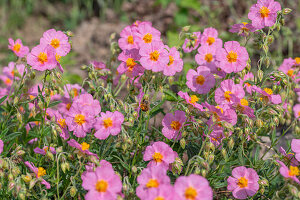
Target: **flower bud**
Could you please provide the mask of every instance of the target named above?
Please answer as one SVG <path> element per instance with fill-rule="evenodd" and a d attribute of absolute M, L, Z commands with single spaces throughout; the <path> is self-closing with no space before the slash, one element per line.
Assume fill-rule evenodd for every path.
<path fill-rule="evenodd" d="M 290 193 L 294 196 L 298 196 L 298 192 L 299 192 L 297 188 L 294 186 L 290 184 L 289 183 L 288 188 Z"/>
<path fill-rule="evenodd" d="M 260 81 L 263 79 L 263 74 L 264 74 L 262 70 L 258 70 L 257 73 L 258 77 Z"/>
<path fill-rule="evenodd" d="M 208 172 L 204 169 L 201 170 L 201 175 L 204 177 L 206 177 L 207 173 Z"/>
<path fill-rule="evenodd" d="M 214 154 L 210 154 L 208 158 L 208 161 L 210 165 L 214 160 Z"/>
<path fill-rule="evenodd" d="M 263 180 L 259 180 L 259 184 L 263 186 L 269 186 L 269 183 L 267 179 L 261 179 Z"/>
<path fill-rule="evenodd" d="M 230 138 L 229 142 L 228 140 L 228 146 L 230 150 L 233 149 L 234 145 L 234 141 L 233 138 Z"/>
<path fill-rule="evenodd" d="M 52 153 L 49 151 L 47 151 L 46 155 L 50 160 L 54 161 L 54 157 Z"/>
<path fill-rule="evenodd" d="M 12 169 L 12 173 L 14 177 L 17 177 L 21 172 L 19 168 L 17 167 L 15 167 Z"/>
<path fill-rule="evenodd" d="M 289 14 L 292 10 L 293 9 L 288 8 L 284 8 L 283 11 L 284 16 L 285 15 Z"/>
<path fill-rule="evenodd" d="M 182 28 L 182 32 L 189 32 L 191 26 L 185 26 Z"/>
<path fill-rule="evenodd" d="M 72 186 L 70 189 L 70 195 L 71 197 L 75 197 L 75 196 L 77 192 L 77 190 L 75 186 Z"/>
<path fill-rule="evenodd" d="M 37 181 L 37 179 L 32 179 L 29 183 L 29 189 L 32 189 L 35 185 Z"/>
<path fill-rule="evenodd" d="M 10 183 L 9 181 L 8 187 L 9 191 L 13 189 L 15 186 L 15 182 L 11 181 Z"/>
<path fill-rule="evenodd" d="M 173 162 L 171 166 L 172 166 L 172 172 L 175 176 L 175 174 L 180 174 L 182 170 L 183 165 L 183 161 L 178 157 L 176 157 L 174 162 Z"/>
<path fill-rule="evenodd" d="M 23 156 L 25 153 L 25 151 L 24 150 L 20 150 L 15 153 L 19 156 Z"/>
<path fill-rule="evenodd" d="M 226 149 L 222 148 L 221 153 L 225 161 L 228 159 L 227 153 Z"/>
<path fill-rule="evenodd" d="M 186 142 L 184 138 L 183 137 L 180 141 L 180 145 L 182 149 L 185 149 Z"/>
<path fill-rule="evenodd" d="M 27 183 L 31 181 L 32 179 L 31 175 L 30 174 L 26 174 L 26 176 L 24 175 L 22 175 L 22 178 L 25 183 Z"/>

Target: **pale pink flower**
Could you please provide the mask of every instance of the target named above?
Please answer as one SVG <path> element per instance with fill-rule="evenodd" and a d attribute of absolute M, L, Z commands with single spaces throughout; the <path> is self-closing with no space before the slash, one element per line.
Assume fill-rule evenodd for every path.
<path fill-rule="evenodd" d="M 234 85 L 234 81 L 230 79 L 228 79 L 223 81 L 222 81 L 219 88 L 216 89 L 215 94 L 215 99 L 216 103 L 221 104 L 229 104 L 233 103 L 232 99 L 234 95 L 237 99 L 242 99 L 245 95 L 245 93 L 241 85 L 235 84 Z"/>
<path fill-rule="evenodd" d="M 136 36 L 134 36 L 135 31 L 134 30 L 131 26 L 126 26 L 120 33 L 120 39 L 118 41 L 119 46 L 123 51 L 133 49 L 137 49 L 138 47 L 136 39 Z"/>
<path fill-rule="evenodd" d="M 186 85 L 194 92 L 196 92 L 200 94 L 205 94 L 209 92 L 215 85 L 215 79 L 209 68 L 208 68 L 205 66 L 199 66 L 196 71 L 192 69 L 191 69 L 188 71 L 186 76 L 187 80 Z"/>
<path fill-rule="evenodd" d="M 294 153 L 287 153 L 283 147 L 280 147 L 279 152 L 283 155 L 285 160 L 293 166 L 297 166 L 299 165 L 299 161 L 298 163 L 297 159 L 294 158 Z M 294 140 L 295 140 L 297 139 L 293 139 L 292 141 L 292 143 L 294 146 L 293 141 Z M 293 148 L 293 146 L 291 147 Z"/>
<path fill-rule="evenodd" d="M 43 149 L 36 147 L 34 150 L 35 153 L 43 155 L 46 155 L 47 151 L 49 151 L 53 154 L 56 154 L 55 148 L 54 147 L 50 147 L 50 149 L 48 146 L 44 146 Z"/>
<path fill-rule="evenodd" d="M 47 189 L 50 189 L 51 187 L 51 185 L 46 181 L 42 178 L 41 177 L 45 175 L 46 175 L 46 170 L 42 167 L 38 167 L 38 168 L 34 166 L 35 165 L 31 162 L 27 161 L 23 163 L 26 165 L 34 174 L 35 172 L 36 178 L 39 178 L 40 179 L 42 184 L 46 186 Z"/>
<path fill-rule="evenodd" d="M 23 45 L 21 40 L 19 39 L 18 39 L 15 41 L 11 38 L 8 39 L 9 43 L 8 48 L 12 50 L 18 57 L 22 57 L 26 56 L 29 52 L 29 48 L 28 47 Z"/>
<path fill-rule="evenodd" d="M 177 73 L 175 72 L 181 72 L 183 68 L 183 61 L 180 57 L 180 54 L 178 50 L 174 47 L 170 48 L 166 45 L 165 48 L 168 51 L 169 61 L 167 65 L 166 64 L 163 70 L 163 74 L 166 76 L 173 76 Z"/>
<path fill-rule="evenodd" d="M 133 36 L 135 39 L 136 37 L 136 41 L 140 48 L 146 45 L 146 46 L 153 43 L 154 42 L 161 42 L 160 35 L 161 35 L 160 31 L 159 31 L 151 26 L 149 23 L 140 23 L 137 27 L 136 31 L 134 31 Z"/>
<path fill-rule="evenodd" d="M 141 57 L 139 54 L 139 50 L 137 49 L 131 49 L 133 50 L 128 50 L 124 51 L 119 54 L 118 58 L 121 62 L 117 69 L 117 70 L 119 74 L 123 74 L 125 73 L 128 77 L 133 78 L 137 76 L 141 75 L 144 73 L 144 69 L 141 65 L 137 63 L 138 60 L 138 63 Z"/>
<path fill-rule="evenodd" d="M 163 127 L 162 132 L 165 137 L 169 139 L 174 139 L 176 140 L 180 138 L 179 132 L 183 125 L 183 124 L 186 120 L 185 112 L 177 110 L 177 111 L 174 112 L 174 116 L 172 113 L 167 113 L 163 119 L 162 122 Z"/>
<path fill-rule="evenodd" d="M 39 46 L 35 46 L 27 56 L 27 63 L 32 66 L 33 69 L 40 71 L 50 70 L 56 67 L 57 65 L 57 61 L 55 55 L 55 49 L 50 45 L 37 45 Z"/>
<path fill-rule="evenodd" d="M 208 46 L 206 45 L 202 45 L 202 46 L 198 48 L 198 54 L 196 54 L 195 59 L 195 60 L 200 66 L 204 66 L 203 65 L 208 67 L 212 73 L 216 73 L 217 71 L 218 60 L 217 62 L 216 59 L 216 50 L 217 50 L 215 45 Z"/>
<path fill-rule="evenodd" d="M 179 91 L 178 94 L 180 97 L 186 100 L 186 104 L 187 103 L 198 109 L 200 111 L 204 111 L 203 106 L 197 103 L 199 100 L 199 98 L 195 95 L 193 95 L 189 96 L 187 92 L 185 92 Z"/>
<path fill-rule="evenodd" d="M 216 46 L 214 47 L 218 49 L 221 48 L 223 43 L 221 39 L 219 37 L 218 39 L 218 34 L 217 30 L 211 27 L 204 29 L 203 33 L 201 37 L 201 45 L 205 46 L 209 45 L 207 46 Z"/>
<path fill-rule="evenodd" d="M 253 27 L 253 25 L 246 22 L 241 22 L 243 23 L 237 24 L 232 25 L 231 29 L 229 31 L 233 33 L 238 33 L 238 35 L 244 36 L 248 36 L 250 32 L 255 32 L 256 30 L 257 29 Z"/>
<path fill-rule="evenodd" d="M 70 146 L 71 146 L 76 148 L 81 151 L 81 152 L 86 154 L 90 156 L 94 156 L 98 159 L 100 158 L 97 156 L 98 155 L 89 151 L 90 145 L 88 143 L 84 142 L 83 141 L 80 145 L 76 140 L 72 139 L 67 142 Z"/>
<path fill-rule="evenodd" d="M 290 166 L 289 168 L 282 162 L 278 160 L 277 161 L 281 166 L 279 170 L 280 173 L 283 177 L 294 180 L 296 183 L 300 184 L 300 182 L 298 178 L 296 177 L 300 175 L 300 171 L 298 167 L 296 166 Z"/>

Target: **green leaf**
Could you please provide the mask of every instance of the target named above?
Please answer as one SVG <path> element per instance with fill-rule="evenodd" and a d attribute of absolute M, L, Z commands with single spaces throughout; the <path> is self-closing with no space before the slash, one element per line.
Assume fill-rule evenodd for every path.
<path fill-rule="evenodd" d="M 0 104 L 6 99 L 8 95 L 6 95 L 4 96 L 0 99 Z"/>
<path fill-rule="evenodd" d="M 8 135 L 4 138 L 3 139 L 4 142 L 10 141 L 22 134 L 22 132 L 15 132 L 13 133 Z"/>
<path fill-rule="evenodd" d="M 166 99 L 170 101 L 178 101 L 178 99 L 176 95 L 176 94 L 169 90 L 164 90 L 164 94 L 166 95 Z"/>
<path fill-rule="evenodd" d="M 49 109 L 51 107 L 53 107 L 57 105 L 63 101 L 54 101 L 52 102 L 48 105 Z"/>

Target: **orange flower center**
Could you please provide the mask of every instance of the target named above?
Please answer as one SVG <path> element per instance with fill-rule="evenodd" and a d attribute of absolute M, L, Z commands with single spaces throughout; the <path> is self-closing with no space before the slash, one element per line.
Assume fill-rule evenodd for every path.
<path fill-rule="evenodd" d="M 193 104 L 194 104 L 200 99 L 195 95 L 191 95 L 190 103 Z"/>
<path fill-rule="evenodd" d="M 265 88 L 264 90 L 267 94 L 272 95 L 273 93 L 272 89 L 269 88 Z"/>
<path fill-rule="evenodd" d="M 290 169 L 288 173 L 289 173 L 289 176 L 299 176 L 300 175 L 300 171 L 298 167 L 296 166 L 290 166 Z"/>
<path fill-rule="evenodd" d="M 57 121 L 59 125 L 63 128 L 66 128 L 66 124 L 65 119 L 62 118 Z"/>
<path fill-rule="evenodd" d="M 291 77 L 293 76 L 294 71 L 295 70 L 291 69 L 289 71 L 288 69 L 287 75 Z"/>
<path fill-rule="evenodd" d="M 267 7 L 263 6 L 264 7 L 261 7 L 259 11 L 262 18 L 265 18 L 269 16 L 270 12 L 270 11 Z"/>
<path fill-rule="evenodd" d="M 202 85 L 204 84 L 205 80 L 204 76 L 200 75 L 198 77 L 197 75 L 196 82 L 197 84 Z"/>
<path fill-rule="evenodd" d="M 213 37 L 208 37 L 207 42 L 210 46 L 211 45 L 215 42 L 215 38 Z"/>
<path fill-rule="evenodd" d="M 154 199 L 155 200 L 165 200 L 165 198 L 160 196 L 159 196 Z"/>
<path fill-rule="evenodd" d="M 10 85 L 12 83 L 11 79 L 7 78 L 5 80 L 5 84 Z"/>
<path fill-rule="evenodd" d="M 73 88 L 72 90 L 75 98 L 76 97 L 78 96 L 78 90 L 75 88 Z"/>
<path fill-rule="evenodd" d="M 49 147 L 45 147 L 43 149 L 45 152 L 46 154 L 49 149 Z"/>
<path fill-rule="evenodd" d="M 86 121 L 85 120 L 85 116 L 81 114 L 77 114 L 76 116 L 75 114 L 74 123 L 75 121 L 78 125 L 82 126 L 82 123 L 83 125 Z"/>
<path fill-rule="evenodd" d="M 46 175 L 46 171 L 43 167 L 39 167 L 38 170 L 37 176 L 40 177 Z"/>
<path fill-rule="evenodd" d="M 66 105 L 66 109 L 69 110 L 71 106 L 71 103 L 69 103 Z"/>
<path fill-rule="evenodd" d="M 247 179 L 244 177 L 240 177 L 238 180 L 238 181 L 237 185 L 241 188 L 244 188 L 248 186 L 248 179 Z"/>
<path fill-rule="evenodd" d="M 174 57 L 173 56 L 169 56 L 169 61 L 168 66 L 172 65 L 174 62 Z"/>
<path fill-rule="evenodd" d="M 106 129 L 112 126 L 113 124 L 113 122 L 111 118 L 107 118 L 103 120 L 103 124 Z"/>
<path fill-rule="evenodd" d="M 300 115 L 300 110 L 298 113 L 298 118 Z"/>
<path fill-rule="evenodd" d="M 229 95 L 233 93 L 230 91 L 226 91 L 224 94 L 225 99 L 229 102 L 231 101 L 231 96 Z"/>
<path fill-rule="evenodd" d="M 180 130 L 181 126 L 181 123 L 178 121 L 172 121 L 170 125 L 172 129 L 176 130 L 176 131 Z"/>
<path fill-rule="evenodd" d="M 40 52 L 38 56 L 38 61 L 42 64 L 43 64 L 48 61 L 47 54 L 43 52 Z"/>
<path fill-rule="evenodd" d="M 129 37 L 128 35 L 127 42 L 129 44 L 134 44 L 133 36 L 131 34 Z"/>
<path fill-rule="evenodd" d="M 84 151 L 89 149 L 90 147 L 90 145 L 85 142 L 81 143 L 81 149 Z"/>
<path fill-rule="evenodd" d="M 19 52 L 21 47 L 22 46 L 18 43 L 15 43 L 13 47 L 13 51 Z"/>
<path fill-rule="evenodd" d="M 158 59 L 160 55 L 160 53 L 156 50 L 150 53 L 150 60 L 155 61 L 155 63 Z"/>
<path fill-rule="evenodd" d="M 152 34 L 146 33 L 148 34 L 144 35 L 143 39 L 145 43 L 151 43 L 152 41 Z"/>
<path fill-rule="evenodd" d="M 60 63 L 61 56 L 60 55 L 56 53 L 55 57 L 57 62 Z"/>
<path fill-rule="evenodd" d="M 163 156 L 161 153 L 157 152 L 155 152 L 152 156 L 153 160 L 158 163 L 162 162 Z"/>
<path fill-rule="evenodd" d="M 126 64 L 127 66 L 129 71 L 132 71 L 134 67 L 136 64 L 134 59 L 133 58 L 129 58 L 126 60 Z"/>
<path fill-rule="evenodd" d="M 157 188 L 159 186 L 159 182 L 155 179 L 151 179 L 147 182 L 146 187 L 149 188 Z"/>
<path fill-rule="evenodd" d="M 209 64 L 213 59 L 213 57 L 211 53 L 209 53 L 205 55 L 205 59 Z"/>
<path fill-rule="evenodd" d="M 240 104 L 243 106 L 248 106 L 249 104 L 247 100 L 243 98 L 243 99 L 240 100 Z"/>
<path fill-rule="evenodd" d="M 237 53 L 233 51 L 231 51 L 227 54 L 227 58 L 228 62 L 232 63 L 237 61 L 237 57 L 238 57 Z"/>
<path fill-rule="evenodd" d="M 300 57 L 296 57 L 295 60 L 296 64 L 299 65 L 300 63 Z"/>
<path fill-rule="evenodd" d="M 108 187 L 108 182 L 104 180 L 98 180 L 95 187 L 98 192 L 106 192 Z"/>
<path fill-rule="evenodd" d="M 186 200 L 195 200 L 197 196 L 197 192 L 195 188 L 190 186 L 191 187 L 188 187 L 185 191 L 185 195 L 184 193 Z"/>
<path fill-rule="evenodd" d="M 57 48 L 60 46 L 60 41 L 59 40 L 55 38 L 56 39 L 52 39 L 50 45 L 56 49 Z"/>

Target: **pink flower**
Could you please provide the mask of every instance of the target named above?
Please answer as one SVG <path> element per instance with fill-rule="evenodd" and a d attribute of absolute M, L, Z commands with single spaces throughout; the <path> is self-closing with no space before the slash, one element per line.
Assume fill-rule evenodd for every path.
<path fill-rule="evenodd" d="M 207 108 L 209 114 L 211 114 L 213 118 L 210 119 L 207 123 L 210 126 L 214 124 L 215 123 L 217 123 L 217 125 L 221 126 L 222 125 L 218 123 L 220 122 L 225 121 L 233 125 L 235 125 L 237 121 L 237 116 L 235 111 L 231 109 L 230 108 L 227 104 L 224 104 L 215 106 L 211 105 L 206 102 L 202 105 L 206 108 Z M 216 122 L 214 122 L 213 117 L 214 118 Z"/>
<path fill-rule="evenodd" d="M 13 79 L 11 77 L 4 75 L 0 75 L 0 80 L 8 87 L 12 85 L 13 83 Z"/>
<path fill-rule="evenodd" d="M 71 98 L 70 96 L 71 94 L 72 98 L 76 98 L 77 97 L 81 94 L 85 94 L 86 92 L 80 85 L 76 84 L 66 84 L 64 87 L 64 96 L 67 98 Z"/>
<path fill-rule="evenodd" d="M 300 120 L 300 104 L 296 104 L 293 108 L 293 110 L 295 118 L 299 118 L 297 119 Z"/>
<path fill-rule="evenodd" d="M 128 77 L 132 78 L 140 75 L 144 73 L 144 68 L 139 64 L 135 61 L 139 61 L 141 57 L 139 54 L 139 53 L 138 49 L 133 49 L 131 50 L 126 50 L 119 54 L 118 58 L 121 62 L 117 69 L 118 73 L 121 74 L 125 73 Z"/>
<path fill-rule="evenodd" d="M 4 144 L 2 140 L 0 138 L 0 155 L 3 151 Z"/>
<path fill-rule="evenodd" d="M 285 149 L 281 147 L 280 146 L 279 152 L 283 155 L 285 160 L 293 166 L 298 166 L 299 164 L 299 163 L 294 157 L 294 153 L 286 153 Z M 292 142 L 293 144 L 293 140 L 297 140 L 295 139 L 293 139 Z M 293 149 L 293 146 L 292 147 Z"/>
<path fill-rule="evenodd" d="M 279 70 L 283 72 L 287 75 L 293 79 L 295 78 L 296 74 L 295 74 L 297 70 L 295 69 L 297 68 L 293 68 L 296 66 L 296 62 L 295 59 L 289 58 L 286 59 L 285 58 L 283 62 L 278 69 Z"/>
<path fill-rule="evenodd" d="M 219 67 L 227 73 L 243 71 L 242 70 L 246 67 L 249 57 L 248 53 L 245 47 L 240 46 L 239 42 L 233 41 L 227 41 L 229 42 L 224 43 L 224 48 L 223 48 L 218 51 L 217 50 L 216 59 L 221 62 L 220 63 Z"/>
<path fill-rule="evenodd" d="M 40 44 L 43 45 L 50 45 L 54 48 L 56 53 L 60 56 L 64 56 L 68 54 L 70 52 L 71 46 L 68 40 L 68 38 L 66 34 L 65 34 L 61 31 L 57 31 L 53 29 L 50 29 L 43 33 L 43 37 L 40 40 Z"/>
<path fill-rule="evenodd" d="M 211 27 L 209 28 L 204 29 L 203 33 L 201 37 L 201 45 L 208 46 L 206 45 L 211 46 L 215 46 L 216 50 L 217 49 L 221 48 L 223 43 L 221 39 L 219 37 L 218 39 L 218 34 L 217 30 Z"/>
<path fill-rule="evenodd" d="M 252 5 L 248 14 L 248 17 L 251 21 L 252 19 L 252 24 L 255 28 L 260 29 L 265 28 L 263 27 L 268 26 L 269 27 L 274 25 L 276 21 L 277 16 L 277 12 L 281 10 L 281 5 L 277 2 L 273 0 L 258 0 L 257 3 L 257 4 Z"/>
<path fill-rule="evenodd" d="M 106 70 L 106 66 L 105 63 L 101 62 L 102 61 L 98 61 L 92 60 L 94 61 L 90 61 L 90 64 L 95 68 L 93 69 L 100 70 Z"/>
<path fill-rule="evenodd" d="M 41 177 L 45 175 L 46 175 L 46 170 L 42 167 L 38 167 L 38 168 L 34 166 L 35 165 L 31 162 L 27 161 L 23 163 L 32 171 L 33 172 L 34 172 L 37 178 L 40 178 L 42 184 L 46 186 L 47 189 L 50 189 L 51 187 L 51 185 L 46 181 L 42 178 Z"/>
<path fill-rule="evenodd" d="M 254 82 L 254 75 L 250 72 L 248 72 L 244 77 L 243 79 L 240 79 L 240 85 L 244 87 L 249 94 L 252 94 L 252 90 L 253 90 L 252 86 L 253 85 L 248 82 L 245 81 L 250 81 Z"/>
<path fill-rule="evenodd" d="M 183 124 L 186 120 L 185 112 L 177 110 L 177 111 L 174 112 L 174 116 L 172 113 L 167 113 L 163 119 L 162 122 L 163 127 L 162 132 L 165 137 L 169 139 L 174 139 L 176 140 L 180 138 L 179 132 L 182 127 Z"/>
<path fill-rule="evenodd" d="M 101 108 L 100 104 L 98 100 L 94 100 L 92 95 L 87 93 L 86 94 L 82 94 L 77 98 L 74 101 L 72 105 L 78 104 L 77 106 L 82 108 L 85 107 L 85 108 L 89 107 L 91 112 L 90 111 L 90 115 L 96 116 L 97 115 L 101 112 Z"/>
<path fill-rule="evenodd" d="M 163 185 L 170 185 L 170 178 L 167 176 L 165 168 L 161 168 L 157 166 L 152 166 L 154 167 L 150 167 L 143 169 L 143 170 L 139 176 L 138 175 L 137 181 L 139 185 L 136 190 L 136 192 L 137 196 L 141 199 L 145 199 L 154 189 L 157 189 Z"/>
<path fill-rule="evenodd" d="M 200 94 L 205 94 L 209 92 L 211 88 L 213 88 L 215 84 L 215 79 L 211 72 L 210 73 L 210 69 L 205 66 L 199 66 L 196 71 L 192 69 L 191 69 L 188 71 L 186 76 L 187 80 L 186 85 L 194 92 L 196 92 Z"/>
<path fill-rule="evenodd" d="M 188 176 L 182 176 L 178 177 L 174 185 L 174 190 L 182 200 L 192 200 L 190 199 L 197 200 L 212 200 L 213 198 L 213 192 L 210 186 L 209 187 L 209 182 L 203 177 L 199 175 L 193 174 L 192 174 Z"/>
<path fill-rule="evenodd" d="M 61 137 L 65 140 L 67 140 L 69 137 L 69 133 L 68 131 L 65 117 L 63 117 L 57 110 L 55 113 L 54 111 L 55 120 L 58 125 L 59 125 L 61 132 L 58 134 L 60 134 L 60 138 Z"/>
<path fill-rule="evenodd" d="M 49 151 L 53 154 L 56 154 L 55 148 L 54 147 L 50 147 L 50 149 L 48 146 L 44 146 L 43 149 L 38 148 L 38 147 L 34 149 L 34 152 L 38 154 L 45 155 L 46 155 L 47 151 Z"/>
<path fill-rule="evenodd" d="M 163 142 L 162 142 L 158 141 L 160 142 L 155 142 L 151 145 L 146 148 L 145 152 L 143 157 L 144 161 L 150 161 L 147 166 L 148 167 L 157 166 L 161 166 L 159 167 L 167 169 L 169 168 L 169 164 L 173 163 L 175 160 L 176 155 L 170 146 Z"/>
<path fill-rule="evenodd" d="M 204 66 L 203 65 L 208 67 L 212 73 L 216 73 L 217 71 L 217 66 L 218 64 L 216 60 L 216 47 L 213 45 L 210 46 L 204 45 L 198 48 L 198 54 L 196 54 L 195 59 L 198 65 L 199 64 L 200 66 Z"/>
<path fill-rule="evenodd" d="M 118 41 L 119 47 L 124 51 L 126 50 L 137 49 L 138 47 L 136 39 L 134 36 L 135 30 L 134 32 L 131 26 L 127 26 L 121 31 L 120 35 L 120 39 Z"/>
<path fill-rule="evenodd" d="M 78 137 L 85 137 L 86 135 L 86 133 L 90 132 L 93 127 L 95 119 L 94 112 L 94 110 L 89 106 L 82 106 L 79 104 L 72 104 L 71 108 L 70 109 L 66 114 L 66 123 L 70 131 L 73 131 L 73 134 Z"/>
<path fill-rule="evenodd" d="M 38 138 L 34 138 L 30 140 L 29 139 L 28 144 L 32 144 L 38 141 Z"/>
<path fill-rule="evenodd" d="M 88 192 L 85 196 L 85 200 L 112 200 L 117 199 L 117 194 L 121 192 L 122 188 L 122 183 L 119 176 L 114 172 L 113 168 L 109 166 L 101 165 L 102 166 L 96 168 L 95 172 L 91 172 L 89 171 L 85 173 L 81 176 L 82 180 L 82 187 L 86 190 L 88 190 Z"/>
<path fill-rule="evenodd" d="M 249 107 L 249 102 L 244 98 L 240 99 L 235 97 L 234 95 L 233 97 L 233 103 L 232 107 L 234 108 L 241 113 L 246 115 L 250 118 L 254 118 L 255 117 L 254 112 L 254 110 L 253 109 Z"/>
<path fill-rule="evenodd" d="M 13 62 L 9 62 L 8 67 L 4 67 L 3 70 L 3 72 L 4 74 L 12 79 L 20 80 L 18 79 L 20 78 L 15 76 L 17 72 L 20 76 L 22 76 L 25 70 L 25 65 L 23 64 L 17 64 Z M 16 70 L 15 68 L 16 65 Z"/>
<path fill-rule="evenodd" d="M 97 155 L 98 154 L 95 154 L 89 151 L 90 145 L 88 143 L 84 142 L 80 144 L 77 141 L 73 139 L 72 139 L 67 142 L 70 146 L 71 146 L 76 148 L 81 151 L 81 152 L 86 154 L 90 156 L 94 156 L 98 159 L 99 159 Z"/>
<path fill-rule="evenodd" d="M 255 195 L 259 188 L 259 184 L 258 183 L 259 177 L 257 173 L 254 169 L 250 168 L 247 168 L 243 166 L 239 166 L 241 167 L 237 167 L 232 170 L 232 176 L 230 176 L 227 180 L 228 185 L 227 188 L 230 191 L 232 191 L 233 196 L 238 199 L 245 199 L 249 196 L 251 196 Z"/>
<path fill-rule="evenodd" d="M 197 103 L 199 99 L 196 95 L 193 95 L 189 96 L 187 92 L 185 92 L 179 91 L 178 94 L 180 97 L 186 100 L 186 104 L 187 103 L 191 105 L 201 111 L 204 111 L 203 106 Z"/>
<path fill-rule="evenodd" d="M 152 191 L 147 194 L 149 195 L 145 197 L 145 200 L 180 200 L 180 199 L 176 193 L 172 185 L 169 185 L 165 184 L 167 185 L 162 185 L 156 189 L 150 190 Z"/>
<path fill-rule="evenodd" d="M 186 38 L 184 43 L 182 47 L 183 51 L 186 53 L 192 52 L 193 50 L 197 49 L 200 43 L 201 33 L 202 32 L 193 32 L 193 34 L 189 37 L 191 37 L 190 39 Z"/>
<path fill-rule="evenodd" d="M 149 23 L 140 23 L 137 28 L 137 29 L 134 33 L 133 37 L 136 38 L 136 41 L 140 48 L 146 45 L 152 44 L 154 42 L 161 42 L 160 35 L 161 35 L 160 31 L 159 31 L 151 26 Z"/>
<path fill-rule="evenodd" d="M 300 139 L 293 139 L 291 143 L 291 147 L 292 151 L 294 151 L 296 153 L 295 157 L 300 163 Z"/>
<path fill-rule="evenodd" d="M 163 74 L 166 76 L 173 76 L 177 73 L 175 72 L 181 72 L 183 68 L 183 61 L 180 57 L 180 54 L 178 50 L 177 51 L 176 47 L 169 48 L 166 44 L 165 49 L 169 50 L 168 51 L 169 61 L 167 65 L 163 68 Z"/>
<path fill-rule="evenodd" d="M 33 69 L 40 71 L 50 70 L 56 67 L 57 65 L 57 63 L 55 55 L 55 49 L 50 45 L 37 45 L 39 46 L 35 46 L 28 55 L 27 58 L 27 63 L 32 66 Z"/>
<path fill-rule="evenodd" d="M 229 31 L 233 33 L 238 33 L 238 35 L 244 36 L 248 36 L 249 34 L 249 32 L 253 32 L 256 31 L 256 28 L 253 27 L 253 25 L 246 22 L 241 22 L 243 23 L 237 24 L 232 25 L 231 29 Z"/>
<path fill-rule="evenodd" d="M 99 118 L 98 117 L 94 126 L 96 130 L 95 135 L 95 137 L 102 140 L 106 139 L 109 135 L 113 135 L 114 136 L 120 133 L 121 129 L 121 126 L 124 120 L 124 117 L 122 113 L 118 111 L 113 112 L 107 111 L 106 113 L 102 112 L 100 117 Z"/>
<path fill-rule="evenodd" d="M 210 140 L 210 142 L 214 144 L 217 147 L 219 147 L 221 145 L 222 141 L 225 137 L 223 133 L 223 131 L 224 131 L 222 127 L 216 127 L 211 130 L 213 130 L 208 136 Z"/>
<path fill-rule="evenodd" d="M 286 178 L 289 178 L 293 180 L 299 184 L 300 184 L 300 182 L 298 178 L 296 177 L 300 175 L 300 171 L 298 167 L 296 166 L 290 166 L 289 168 L 282 162 L 278 160 L 277 161 L 281 166 L 279 170 L 281 175 Z"/>
<path fill-rule="evenodd" d="M 229 79 L 222 81 L 219 88 L 216 89 L 215 94 L 215 99 L 216 103 L 221 104 L 230 104 L 234 101 L 232 101 L 232 97 L 234 96 L 239 99 L 242 99 L 245 95 L 245 93 L 241 85 L 235 84 L 234 85 L 234 81 L 230 79 Z"/>
<path fill-rule="evenodd" d="M 166 51 L 165 47 L 162 42 L 158 41 L 160 42 L 153 42 L 149 45 L 142 45 L 140 51 L 139 49 L 139 53 L 141 56 L 140 62 L 143 67 L 148 70 L 152 70 L 154 72 L 162 71 L 169 62 L 169 58 L 167 50 Z"/>
<path fill-rule="evenodd" d="M 29 52 L 29 48 L 27 46 L 23 46 L 22 41 L 19 39 L 18 39 L 15 41 L 11 38 L 8 39 L 9 43 L 8 48 L 12 50 L 18 57 L 22 57 L 26 56 Z"/>
<path fill-rule="evenodd" d="M 256 87 L 253 86 L 253 88 L 254 90 L 262 95 L 261 100 L 267 103 L 270 101 L 274 104 L 280 104 L 282 102 L 281 97 L 279 94 L 275 95 L 273 93 L 272 89 L 268 88 L 264 88 L 264 90 L 260 89 L 262 88 Z"/>

